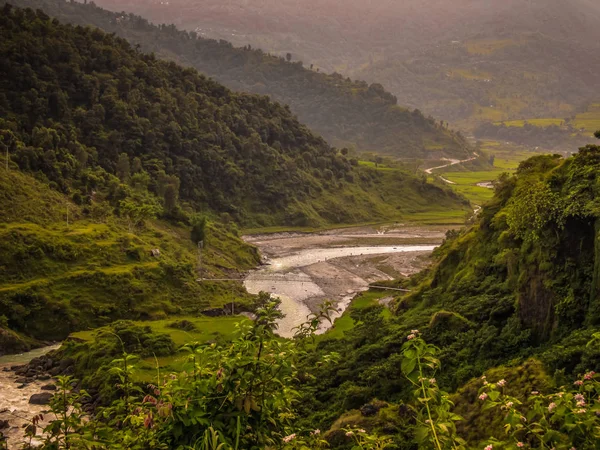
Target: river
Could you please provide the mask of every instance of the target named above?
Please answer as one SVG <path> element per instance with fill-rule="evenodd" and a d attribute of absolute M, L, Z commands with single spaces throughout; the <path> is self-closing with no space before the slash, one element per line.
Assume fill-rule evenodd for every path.
<path fill-rule="evenodd" d="M 404 227 L 396 229 L 372 230 L 335 231 L 319 234 L 289 234 L 253 236 L 246 237 L 247 241 L 257 246 L 266 259 L 267 265 L 249 274 L 244 283 L 250 293 L 268 292 L 281 299 L 281 309 L 285 316 L 278 324 L 278 334 L 285 337 L 293 336 L 295 327 L 306 321 L 307 316 L 318 309 L 319 304 L 327 299 L 334 302 L 338 311 L 333 318 L 339 317 L 357 293 L 367 290 L 370 283 L 379 280 L 389 280 L 401 275 L 410 275 L 423 268 L 425 256 L 429 255 L 441 240 L 441 232 L 435 229 L 422 230 Z M 427 242 L 419 245 L 407 244 L 416 240 Z M 331 325 L 323 323 L 320 332 L 324 331 Z M 360 245 L 361 242 L 368 242 L 373 245 Z"/>
<path fill-rule="evenodd" d="M 3 371 L 5 367 L 25 364 L 32 360 L 60 347 L 61 344 L 45 347 L 21 354 L 0 356 L 0 421 L 8 420 L 9 428 L 1 430 L 8 439 L 8 449 L 20 448 L 24 441 L 22 426 L 28 424 L 33 416 L 48 410 L 48 406 L 36 405 L 29 404 L 30 397 L 34 394 L 41 393 L 41 386 L 51 383 L 51 381 L 36 380 L 26 384 L 14 382 L 21 377 L 17 376 L 11 371 Z M 35 440 L 31 443 L 39 442 Z"/>

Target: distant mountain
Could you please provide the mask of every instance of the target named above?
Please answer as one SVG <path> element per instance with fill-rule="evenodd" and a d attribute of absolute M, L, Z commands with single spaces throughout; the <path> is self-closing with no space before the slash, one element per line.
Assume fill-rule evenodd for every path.
<path fill-rule="evenodd" d="M 397 100 L 379 84 L 353 81 L 338 74 L 328 75 L 278 57 L 274 57 L 247 47 L 235 48 L 227 42 L 204 39 L 196 32 L 189 33 L 180 31 L 173 26 L 153 26 L 143 18 L 128 14 L 114 14 L 96 7 L 92 4 L 69 3 L 59 0 L 14 0 L 15 5 L 41 9 L 63 21 L 84 25 L 91 24 L 125 38 L 145 51 L 152 51 L 160 56 L 197 69 L 233 89 L 267 95 L 279 102 L 289 104 L 293 113 L 303 122 L 335 146 L 353 148 L 358 151 L 378 152 L 404 158 L 466 157 L 470 152 L 464 139 L 433 119 L 426 117 L 418 111 L 411 111 L 397 105 Z"/>
<path fill-rule="evenodd" d="M 393 0 L 353 1 L 341 0 L 264 0 L 248 2 L 243 0 L 174 0 L 167 2 L 144 0 L 98 0 L 98 4 L 113 9 L 133 11 L 158 22 L 172 22 L 186 29 L 198 29 L 204 36 L 227 39 L 239 45 L 248 43 L 278 55 L 292 54 L 294 58 L 327 70 L 336 70 L 372 82 L 379 82 L 396 95 L 400 102 L 471 130 L 481 122 L 536 117 L 571 117 L 586 101 L 597 100 L 600 81 L 596 74 L 600 71 L 600 8 L 594 0 L 514 0 L 500 1 L 478 0 L 410 0 L 401 2 Z"/>

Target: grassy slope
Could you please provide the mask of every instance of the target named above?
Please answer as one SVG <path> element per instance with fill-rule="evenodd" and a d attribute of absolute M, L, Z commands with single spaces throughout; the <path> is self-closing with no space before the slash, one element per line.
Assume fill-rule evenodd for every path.
<path fill-rule="evenodd" d="M 208 342 L 231 338 L 236 328 L 236 324 L 249 319 L 242 316 L 229 316 L 205 318 L 200 318 L 193 316 L 182 316 L 177 318 L 178 321 L 187 321 L 195 326 L 194 330 L 188 331 L 172 327 L 173 319 L 141 322 L 134 322 L 134 325 L 150 327 L 153 333 L 164 334 L 168 335 L 178 347 L 190 342 Z M 187 360 L 187 355 L 179 352 L 170 355 L 153 358 L 145 358 L 136 365 L 136 376 L 139 380 L 150 381 L 154 380 L 158 370 L 162 372 L 181 371 Z M 94 342 L 108 330 L 106 327 L 93 330 L 72 333 L 71 338 L 90 343 Z M 73 353 L 71 357 L 77 358 L 77 354 Z"/>
<path fill-rule="evenodd" d="M 155 220 L 131 234 L 114 216 L 102 224 L 85 217 L 81 209 L 33 178 L 16 171 L 0 170 L 0 191 L 5 192 L 19 192 L 19 196 L 2 196 L 0 234 L 0 266 L 4 272 L 0 284 L 0 304 L 11 328 L 39 339 L 62 339 L 71 331 L 99 326 L 117 319 L 150 319 L 182 314 L 198 314 L 205 309 L 221 307 L 235 299 L 241 306 L 252 302 L 239 283 L 200 284 L 196 282 L 196 248 L 189 239 L 189 229 Z M 209 225 L 203 257 L 204 275 L 220 276 L 252 268 L 259 261 L 256 250 L 242 241 L 224 227 Z M 153 258 L 149 252 L 157 247 L 161 252 L 160 258 Z M 70 209 L 70 225 L 66 225 L 66 204 Z"/>

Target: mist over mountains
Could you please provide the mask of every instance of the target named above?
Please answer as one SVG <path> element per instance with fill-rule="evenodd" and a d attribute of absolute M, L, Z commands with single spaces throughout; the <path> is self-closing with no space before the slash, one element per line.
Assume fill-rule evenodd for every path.
<path fill-rule="evenodd" d="M 597 92 L 600 83 L 594 75 L 600 67 L 598 52 L 600 33 L 597 24 L 600 18 L 600 6 L 589 0 L 564 1 L 518 0 L 501 1 L 467 0 L 452 1 L 436 0 L 398 2 L 385 0 L 365 2 L 327 1 L 308 0 L 302 2 L 266 0 L 249 2 L 237 0 L 223 2 L 212 0 L 201 1 L 179 0 L 160 2 L 141 0 L 116 1 L 100 0 L 96 4 L 115 10 L 134 11 L 157 23 L 173 23 L 182 28 L 198 31 L 201 36 L 228 40 L 237 45 L 250 45 L 278 55 L 291 54 L 293 58 L 328 72 L 335 71 L 370 82 L 379 82 L 397 96 L 400 104 L 421 109 L 425 112 L 457 124 L 468 130 L 482 122 L 515 118 L 546 116 L 566 117 L 583 107 L 583 103 Z M 494 108 L 491 113 L 482 108 Z"/>

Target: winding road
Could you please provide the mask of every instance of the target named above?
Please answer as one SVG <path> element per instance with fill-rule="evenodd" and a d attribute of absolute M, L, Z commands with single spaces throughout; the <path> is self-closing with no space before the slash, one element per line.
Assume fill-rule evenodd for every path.
<path fill-rule="evenodd" d="M 448 161 L 448 164 L 430 168 L 425 170 L 425 173 L 429 174 L 433 174 L 433 171 L 436 170 L 441 169 L 455 165 L 472 161 L 476 159 L 479 155 L 474 152 L 473 154 L 474 156 L 468 159 L 462 160 L 451 159 L 443 158 L 444 161 Z M 445 177 L 439 176 L 443 181 L 449 184 L 457 184 L 453 182 L 444 178 Z"/>

